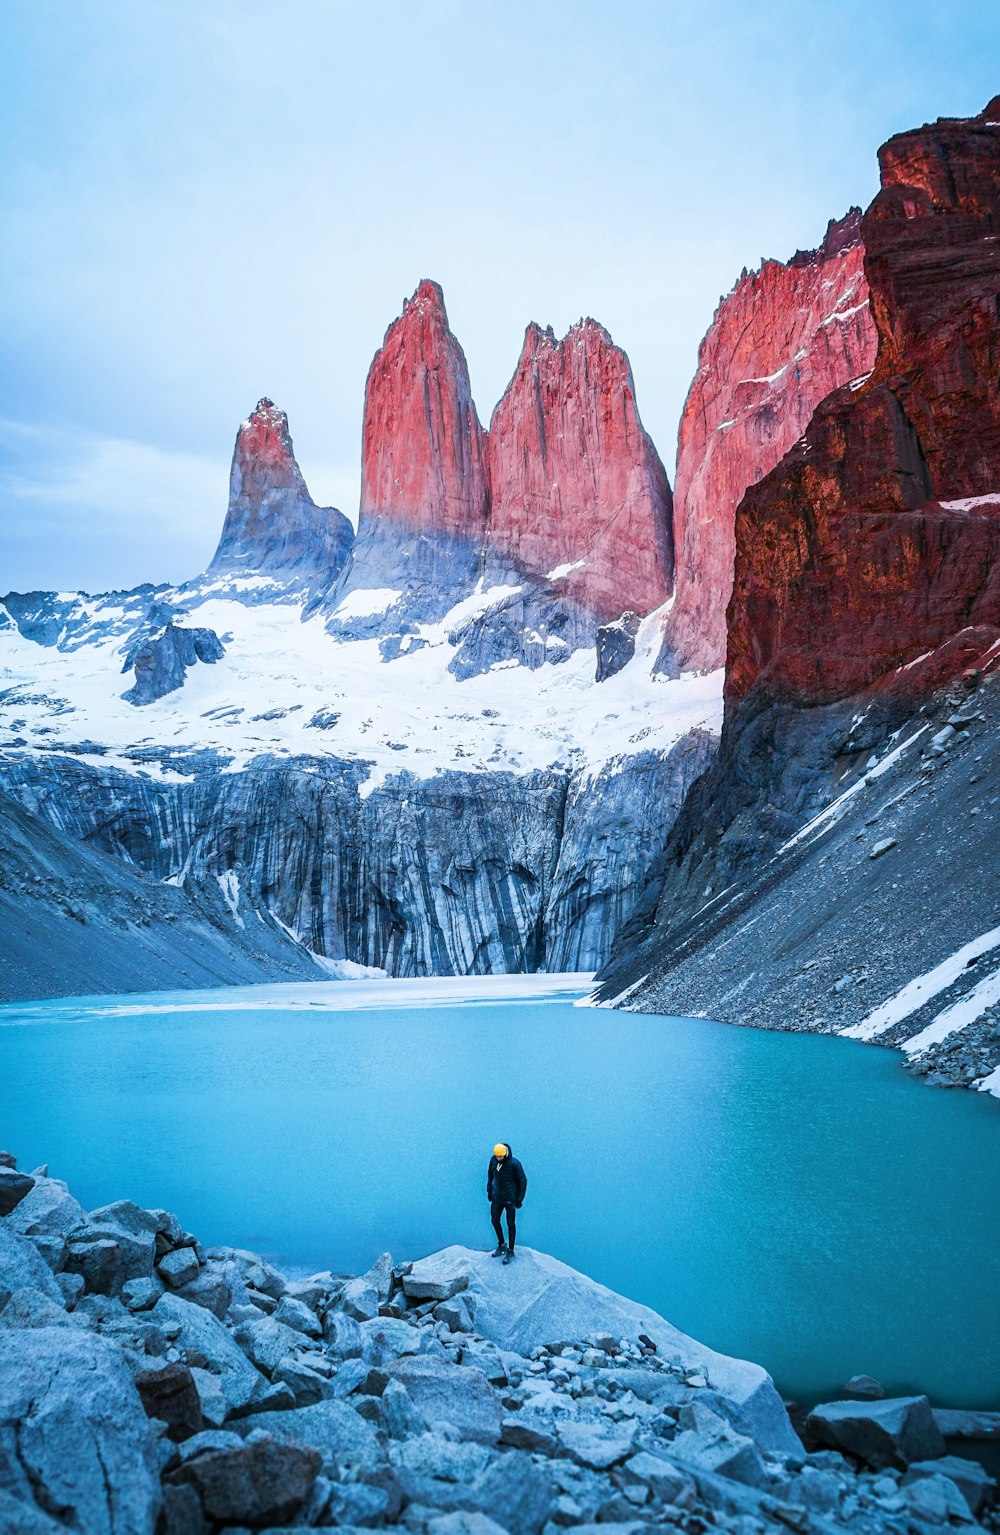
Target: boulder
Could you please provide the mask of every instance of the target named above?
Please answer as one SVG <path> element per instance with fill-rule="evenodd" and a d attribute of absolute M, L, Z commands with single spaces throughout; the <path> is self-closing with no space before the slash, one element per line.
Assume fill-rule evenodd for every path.
<path fill-rule="evenodd" d="M 64 1535 L 65 1526 L 57 1523 L 33 1504 L 28 1505 L 0 1488 L 0 1529 L 7 1535 Z"/>
<path fill-rule="evenodd" d="M 158 1275 L 171 1288 L 178 1289 L 197 1279 L 201 1271 L 201 1267 L 192 1247 L 181 1247 L 173 1250 L 164 1255 L 157 1266 Z"/>
<path fill-rule="evenodd" d="M 885 1399 L 886 1394 L 884 1389 L 878 1381 L 868 1375 L 861 1374 L 853 1376 L 846 1382 L 842 1389 L 843 1396 L 852 1400 L 880 1400 Z"/>
<path fill-rule="evenodd" d="M 329 1400 L 313 1405 L 270 1413 L 267 1418 L 268 1434 L 317 1450 L 325 1460 L 330 1459 L 341 1470 L 363 1471 L 373 1469 L 379 1458 L 379 1447 L 375 1430 L 350 1407 L 341 1402 Z M 259 1420 L 241 1419 L 232 1425 L 243 1435 L 251 1433 L 259 1424 Z"/>
<path fill-rule="evenodd" d="M 303 1334 L 276 1321 L 274 1317 L 262 1317 L 258 1320 L 241 1323 L 234 1332 L 235 1340 L 256 1366 L 271 1375 L 283 1358 L 307 1346 L 307 1342 Z"/>
<path fill-rule="evenodd" d="M 948 1526 L 952 1523 L 969 1524 L 973 1523 L 966 1499 L 952 1479 L 944 1475 L 930 1474 L 901 1486 L 900 1493 L 912 1518 L 923 1528 L 928 1524 Z"/>
<path fill-rule="evenodd" d="M 718 1429 L 705 1434 L 694 1429 L 682 1430 L 670 1445 L 671 1456 L 684 1467 L 726 1477 L 749 1486 L 761 1488 L 768 1486 L 769 1477 L 756 1445 L 749 1437 L 737 1433 L 728 1425 L 720 1423 Z"/>
<path fill-rule="evenodd" d="M 87 1217 L 82 1207 L 69 1193 L 64 1182 L 43 1176 L 36 1176 L 34 1186 L 5 1219 L 5 1228 L 29 1238 L 52 1271 L 62 1266 L 67 1235 L 87 1225 Z"/>
<path fill-rule="evenodd" d="M 167 1292 L 158 1301 L 150 1314 L 153 1320 L 169 1336 L 175 1332 L 178 1348 L 193 1349 L 202 1354 L 212 1372 L 218 1376 L 222 1390 L 231 1410 L 247 1406 L 257 1388 L 264 1383 L 259 1373 L 248 1360 L 225 1326 L 206 1309 Z"/>
<path fill-rule="evenodd" d="M 903 1478 L 904 1485 L 929 1477 L 941 1476 L 946 1477 L 957 1487 L 974 1517 L 984 1505 L 993 1500 L 997 1484 L 979 1462 L 954 1455 L 945 1455 L 940 1458 L 912 1463 Z"/>
<path fill-rule="evenodd" d="M 579 1464 L 593 1471 L 605 1471 L 627 1460 L 633 1452 L 636 1431 L 635 1424 L 614 1424 L 609 1422 L 571 1421 L 557 1423 L 556 1434 L 563 1451 Z"/>
<path fill-rule="evenodd" d="M 602 1335 L 614 1341 L 648 1336 L 664 1362 L 704 1375 L 716 1393 L 728 1400 L 734 1426 L 768 1452 L 799 1455 L 802 1448 L 771 1379 L 760 1366 L 718 1354 L 679 1332 L 652 1310 L 622 1297 L 549 1255 L 519 1246 L 517 1262 L 504 1268 L 485 1253 L 454 1245 L 416 1263 L 402 1281 L 407 1294 L 415 1298 L 444 1300 L 463 1292 L 475 1309 L 475 1331 L 501 1348 L 526 1356 L 537 1346 L 568 1338 L 585 1339 Z"/>
<path fill-rule="evenodd" d="M 359 1322 L 364 1322 L 375 1318 L 378 1314 L 380 1304 L 378 1291 L 362 1277 L 348 1281 L 341 1293 L 339 1304 L 347 1315 Z"/>
<path fill-rule="evenodd" d="M 31 1175 L 0 1165 L 0 1217 L 9 1215 L 33 1188 L 35 1180 Z"/>
<path fill-rule="evenodd" d="M 500 1436 L 502 1413 L 499 1397 L 481 1372 L 473 1368 L 460 1366 L 425 1355 L 399 1359 L 390 1369 L 390 1376 L 405 1386 L 416 1407 L 434 1429 L 449 1427 L 461 1438 L 488 1444 L 496 1444 Z"/>
<path fill-rule="evenodd" d="M 913 1462 L 937 1458 L 944 1455 L 946 1447 L 926 1397 L 918 1396 L 865 1403 L 836 1402 L 818 1405 L 808 1415 L 805 1426 L 806 1439 L 817 1445 L 826 1445 L 859 1459 L 875 1469 L 890 1467 L 904 1469 Z"/>
<path fill-rule="evenodd" d="M 279 1302 L 273 1316 L 275 1322 L 293 1329 L 308 1337 L 318 1339 L 323 1337 L 322 1326 L 314 1310 L 302 1301 L 286 1294 Z"/>
<path fill-rule="evenodd" d="M 693 1483 L 678 1466 L 657 1454 L 641 1451 L 628 1459 L 623 1468 L 623 1475 L 627 1480 L 641 1483 L 649 1487 L 664 1503 L 673 1503 L 690 1500 L 694 1493 Z"/>
<path fill-rule="evenodd" d="M 18 1233 L 10 1224 L 13 1217 L 9 1216 L 0 1223 L 0 1306 L 18 1289 L 29 1287 L 40 1292 L 58 1304 L 62 1304 L 62 1293 L 49 1268 L 30 1239 Z"/>
<path fill-rule="evenodd" d="M 73 1319 L 60 1304 L 47 1293 L 30 1286 L 15 1290 L 0 1311 L 0 1327 L 11 1329 L 31 1329 L 39 1327 L 61 1326 L 70 1327 L 74 1325 Z"/>
<path fill-rule="evenodd" d="M 138 1372 L 133 1379 L 146 1413 L 166 1424 L 168 1437 L 176 1442 L 189 1438 L 202 1430 L 202 1415 L 198 1391 L 190 1369 L 187 1365 L 176 1362 Z"/>
<path fill-rule="evenodd" d="M 425 1432 L 428 1427 L 422 1413 L 417 1409 L 406 1387 L 400 1381 L 390 1380 L 382 1394 L 381 1403 L 382 1421 L 386 1432 L 391 1438 L 406 1439 Z"/>
<path fill-rule="evenodd" d="M 154 1433 L 119 1350 L 107 1340 L 65 1328 L 45 1328 L 26 1332 L 0 1332 L 0 1489 L 32 1510 L 58 1510 L 62 1522 L 89 1535 L 153 1535 L 161 1503 Z"/>
<path fill-rule="evenodd" d="M 308 1501 L 321 1466 L 321 1455 L 312 1448 L 265 1436 L 252 1443 L 199 1455 L 181 1466 L 168 1477 L 173 1484 L 186 1484 L 194 1487 L 206 1517 L 215 1522 L 263 1527 L 286 1523 L 294 1518 Z"/>
<path fill-rule="evenodd" d="M 526 1455 L 506 1455 L 497 1460 L 474 1482 L 472 1492 L 486 1513 L 512 1535 L 538 1535 L 546 1521 L 555 1491 L 550 1477 Z"/>

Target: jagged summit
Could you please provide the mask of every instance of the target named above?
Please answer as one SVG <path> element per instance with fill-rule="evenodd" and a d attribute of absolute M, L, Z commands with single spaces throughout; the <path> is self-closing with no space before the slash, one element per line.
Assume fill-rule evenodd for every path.
<path fill-rule="evenodd" d="M 328 584 L 340 573 L 354 537 L 351 524 L 336 507 L 319 507 L 313 502 L 295 457 L 286 414 L 265 395 L 240 426 L 233 455 L 228 509 L 220 541 L 210 566 L 210 571 L 303 577 L 313 584 Z"/>
<path fill-rule="evenodd" d="M 559 340 L 552 329 L 529 324 L 515 372 L 491 419 L 488 448 L 491 490 L 490 547 L 494 559 L 518 572 L 552 581 L 599 622 L 616 619 L 627 609 L 646 614 L 669 597 L 672 577 L 671 499 L 665 469 L 639 417 L 630 362 L 602 325 L 590 317 L 579 321 Z"/>

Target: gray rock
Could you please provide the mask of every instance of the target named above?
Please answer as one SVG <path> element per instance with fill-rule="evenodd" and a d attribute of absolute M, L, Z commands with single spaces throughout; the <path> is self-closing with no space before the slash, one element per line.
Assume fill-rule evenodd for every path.
<path fill-rule="evenodd" d="M 403 1289 L 408 1298 L 420 1301 L 429 1300 L 444 1301 L 466 1289 L 469 1284 L 469 1275 L 460 1260 L 456 1262 L 456 1254 L 468 1255 L 468 1249 L 450 1248 L 415 1263 L 403 1279 Z"/>
<path fill-rule="evenodd" d="M 323 1519 L 336 1529 L 343 1530 L 345 1526 L 369 1527 L 383 1523 L 390 1503 L 389 1495 L 383 1488 L 362 1483 L 335 1483 L 331 1487 L 323 1507 Z"/>
<path fill-rule="evenodd" d="M 32 1189 L 5 1219 L 5 1228 L 29 1238 L 52 1271 L 61 1267 L 68 1234 L 86 1225 L 87 1217 L 81 1205 L 69 1194 L 65 1182 L 38 1175 Z"/>
<path fill-rule="evenodd" d="M 249 1361 L 224 1325 L 207 1310 L 171 1293 L 166 1293 L 157 1302 L 150 1316 L 165 1331 L 171 1324 L 176 1329 L 179 1348 L 197 1350 L 208 1362 L 213 1373 L 217 1375 L 230 1410 L 245 1407 L 263 1382 L 259 1373 Z"/>
<path fill-rule="evenodd" d="M 153 1535 L 161 1502 L 154 1434 L 119 1351 L 106 1340 L 63 1328 L 0 1333 L 0 1489 L 30 1509 L 59 1510 L 61 1520 L 90 1535 Z"/>
<path fill-rule="evenodd" d="M 361 1325 L 364 1357 L 374 1365 L 383 1366 L 401 1357 L 421 1352 L 428 1336 L 425 1332 L 401 1319 L 390 1317 L 379 1317 Z"/>
<path fill-rule="evenodd" d="M 33 1503 L 29 1505 L 0 1488 L 0 1529 L 7 1535 L 64 1535 L 65 1526 L 57 1523 L 41 1510 Z"/>
<path fill-rule="evenodd" d="M 404 1439 L 426 1432 L 428 1425 L 422 1413 L 418 1410 L 405 1386 L 400 1381 L 390 1380 L 382 1394 L 381 1403 L 382 1421 L 386 1432 L 391 1438 Z"/>
<path fill-rule="evenodd" d="M 846 1382 L 842 1389 L 843 1395 L 853 1400 L 880 1400 L 885 1399 L 886 1394 L 880 1383 L 872 1377 L 862 1374 L 853 1376 Z"/>
<path fill-rule="evenodd" d="M 202 1268 L 192 1248 L 182 1247 L 173 1250 L 164 1255 L 157 1266 L 157 1272 L 164 1283 L 174 1289 L 179 1289 L 199 1277 Z"/>
<path fill-rule="evenodd" d="M 314 1310 L 300 1300 L 289 1294 L 282 1297 L 273 1315 L 273 1319 L 277 1323 L 291 1328 L 310 1338 L 322 1338 L 323 1334 L 322 1326 Z"/>
<path fill-rule="evenodd" d="M 64 1303 L 69 1310 L 73 1308 L 84 1290 L 84 1280 L 82 1275 L 73 1274 L 63 1271 L 55 1276 L 56 1283 L 61 1293 Z"/>
<path fill-rule="evenodd" d="M 562 1449 L 577 1463 L 595 1471 L 604 1471 L 627 1460 L 633 1452 L 636 1432 L 635 1424 L 620 1424 L 566 1421 L 557 1423 L 556 1434 Z"/>
<path fill-rule="evenodd" d="M 880 840 L 875 843 L 868 854 L 869 860 L 876 860 L 898 845 L 895 838 L 889 837 Z"/>
<path fill-rule="evenodd" d="M 445 1324 L 453 1333 L 469 1333 L 473 1331 L 474 1323 L 472 1312 L 468 1299 L 463 1293 L 448 1300 L 441 1302 L 434 1308 L 433 1315 L 435 1319 Z"/>
<path fill-rule="evenodd" d="M 969 1524 L 973 1522 L 966 1498 L 949 1476 L 931 1474 L 901 1486 L 900 1493 L 911 1515 L 918 1521 L 947 1526 L 951 1521 Z"/>
<path fill-rule="evenodd" d="M 361 1276 L 361 1280 L 373 1288 L 377 1293 L 380 1304 L 387 1302 L 391 1291 L 393 1268 L 393 1261 L 390 1253 L 384 1251 L 371 1267 Z"/>
<path fill-rule="evenodd" d="M 670 1453 L 682 1466 L 703 1471 L 759 1488 L 767 1486 L 770 1479 L 756 1445 L 749 1437 L 737 1433 L 727 1424 L 719 1424 L 717 1431 L 706 1434 L 693 1429 L 684 1430 L 675 1437 L 670 1448 Z"/>
<path fill-rule="evenodd" d="M 432 1428 L 451 1427 L 462 1438 L 493 1445 L 499 1440 L 502 1412 L 498 1395 L 478 1370 L 454 1365 L 425 1355 L 400 1360 L 390 1367 L 390 1375 L 405 1386 L 416 1406 Z"/>
<path fill-rule="evenodd" d="M 195 1487 L 205 1515 L 211 1520 L 221 1523 L 265 1526 L 288 1523 L 308 1501 L 321 1465 L 321 1455 L 310 1447 L 265 1436 L 252 1443 L 244 1443 L 237 1448 L 211 1451 L 184 1463 L 169 1478 L 175 1484 L 186 1484 Z"/>
<path fill-rule="evenodd" d="M 258 1320 L 241 1323 L 236 1329 L 234 1335 L 236 1341 L 253 1363 L 270 1375 L 285 1356 L 295 1353 L 308 1344 L 302 1334 L 278 1322 L 272 1317 L 262 1317 Z"/>
<path fill-rule="evenodd" d="M 694 1485 L 690 1478 L 676 1465 L 656 1454 L 642 1451 L 628 1458 L 623 1468 L 623 1474 L 626 1479 L 640 1482 L 649 1487 L 665 1503 L 689 1502 L 694 1497 Z"/>
<path fill-rule="evenodd" d="M 35 1180 L 30 1174 L 19 1172 L 12 1168 L 0 1166 L 0 1217 L 7 1216 L 33 1188 Z"/>
<path fill-rule="evenodd" d="M 837 1402 L 817 1405 L 808 1416 L 805 1427 L 807 1438 L 854 1456 L 876 1469 L 891 1467 L 903 1469 L 912 1462 L 940 1457 L 945 1454 L 945 1444 L 926 1397 L 920 1396 L 867 1403 Z"/>
<path fill-rule="evenodd" d="M 340 1290 L 342 1282 L 327 1270 L 302 1279 L 288 1280 L 284 1293 L 290 1298 L 302 1303 L 318 1315 L 324 1310 L 331 1297 Z"/>
<path fill-rule="evenodd" d="M 328 1395 L 335 1395 L 330 1386 L 328 1378 L 312 1369 L 299 1357 L 287 1355 L 280 1359 L 272 1374 L 273 1381 L 286 1384 L 292 1392 L 296 1406 L 306 1406 L 316 1403 Z"/>
<path fill-rule="evenodd" d="M 560 1452 L 560 1443 L 553 1433 L 547 1420 L 534 1418 L 526 1414 L 522 1416 L 510 1416 L 503 1419 L 501 1427 L 501 1443 L 517 1449 L 553 1456 Z"/>
<path fill-rule="evenodd" d="M 950 1454 L 937 1459 L 912 1463 L 903 1477 L 904 1485 L 929 1477 L 944 1476 L 955 1484 L 965 1501 L 972 1515 L 976 1515 L 985 1504 L 993 1500 L 997 1484 L 979 1462 Z"/>
<path fill-rule="evenodd" d="M 432 1518 L 427 1522 L 427 1535 L 508 1535 L 504 1528 L 482 1512 L 471 1510 L 459 1510 Z M 607 1530 L 604 1526 L 599 1535 L 607 1535 Z"/>
<path fill-rule="evenodd" d="M 616 1349 L 618 1339 L 648 1335 L 664 1362 L 703 1373 L 715 1392 L 729 1401 L 734 1426 L 770 1453 L 801 1454 L 801 1446 L 771 1379 L 759 1366 L 717 1354 L 679 1332 L 656 1313 L 609 1290 L 545 1253 L 519 1247 L 517 1263 L 504 1268 L 486 1253 L 455 1246 L 420 1261 L 402 1281 L 411 1296 L 441 1300 L 464 1291 L 475 1304 L 475 1332 L 502 1349 L 528 1356 L 533 1348 L 561 1339 L 606 1337 Z M 669 1380 L 663 1381 L 664 1393 L 671 1391 Z"/>
<path fill-rule="evenodd" d="M 367 1321 L 377 1316 L 380 1304 L 378 1291 L 362 1277 L 350 1281 L 345 1285 L 339 1298 L 339 1305 L 348 1316 L 359 1322 Z"/>
<path fill-rule="evenodd" d="M 50 1294 L 30 1286 L 26 1286 L 13 1292 L 6 1304 L 0 1310 L 0 1327 L 11 1329 L 26 1329 L 56 1326 L 73 1327 L 73 1320 L 60 1303 L 51 1298 Z"/>
<path fill-rule="evenodd" d="M 203 1306 L 221 1320 L 225 1317 L 232 1301 L 232 1289 L 224 1273 L 217 1269 L 206 1269 L 201 1271 L 195 1279 L 177 1288 L 175 1293 L 195 1304 Z"/>
<path fill-rule="evenodd" d="M 215 1429 L 221 1428 L 229 1413 L 230 1405 L 224 1392 L 220 1376 L 197 1366 L 191 1366 L 191 1372 L 200 1402 L 203 1419 Z"/>
<path fill-rule="evenodd" d="M 458 1442 L 431 1431 L 425 1431 L 390 1446 L 390 1461 L 398 1473 L 410 1473 L 415 1476 L 468 1485 L 492 1464 L 493 1454 L 487 1446 L 473 1442 Z M 404 1486 L 408 1478 L 403 1475 Z"/>
<path fill-rule="evenodd" d="M 165 1290 L 162 1284 L 157 1278 L 128 1280 L 122 1287 L 121 1300 L 132 1312 L 141 1312 L 151 1310 Z"/>
<path fill-rule="evenodd" d="M 545 1523 L 555 1493 L 550 1477 L 526 1455 L 513 1454 L 500 1457 L 474 1482 L 472 1492 L 484 1510 L 512 1535 L 538 1535 Z"/>
<path fill-rule="evenodd" d="M 63 1303 L 62 1293 L 49 1268 L 30 1239 L 18 1233 L 11 1225 L 12 1216 L 7 1216 L 0 1224 L 0 1303 L 4 1303 L 14 1291 L 27 1287 L 37 1290 L 59 1304 Z"/>
<path fill-rule="evenodd" d="M 336 1399 L 343 1399 L 360 1388 L 367 1380 L 370 1373 L 370 1365 L 359 1357 L 353 1357 L 345 1360 L 337 1367 L 331 1379 L 331 1395 Z"/>
<path fill-rule="evenodd" d="M 330 1352 L 342 1358 L 359 1357 L 365 1352 L 365 1335 L 357 1322 L 343 1312 L 331 1311 L 326 1314 L 323 1323 L 323 1335 Z"/>
<path fill-rule="evenodd" d="M 241 1447 L 243 1441 L 239 1435 L 231 1431 L 215 1429 L 201 1430 L 175 1447 L 177 1459 L 182 1463 L 192 1459 L 201 1454 L 211 1451 L 227 1450 Z"/>
<path fill-rule="evenodd" d="M 379 1458 L 379 1446 L 375 1429 L 343 1402 L 328 1400 L 310 1406 L 269 1413 L 266 1421 L 268 1433 L 318 1450 L 324 1459 L 332 1458 L 341 1470 L 367 1471 L 374 1468 Z M 257 1426 L 253 1419 L 240 1419 L 233 1426 L 245 1436 Z"/>

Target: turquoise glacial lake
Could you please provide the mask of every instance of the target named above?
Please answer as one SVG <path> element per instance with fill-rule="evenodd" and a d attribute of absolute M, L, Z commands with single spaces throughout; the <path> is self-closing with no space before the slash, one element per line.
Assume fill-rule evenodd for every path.
<path fill-rule="evenodd" d="M 933 1089 L 905 1074 L 894 1052 L 835 1038 L 744 1030 L 701 1020 L 636 1015 L 574 1006 L 581 980 L 514 977 L 474 981 L 352 982 L 10 1005 L 0 1008 L 0 1141 L 27 1169 L 46 1161 L 89 1209 L 120 1196 L 171 1209 L 205 1241 L 257 1249 L 292 1271 L 361 1270 L 387 1247 L 399 1261 L 455 1242 L 493 1247 L 484 1188 L 492 1143 L 507 1139 L 523 1162 L 530 1180 L 518 1236 L 653 1308 L 705 1344 L 765 1364 L 784 1393 L 807 1403 L 823 1397 L 856 1372 L 872 1373 L 892 1392 L 924 1389 L 937 1404 L 1000 1408 L 1000 1103 L 981 1094 Z"/>

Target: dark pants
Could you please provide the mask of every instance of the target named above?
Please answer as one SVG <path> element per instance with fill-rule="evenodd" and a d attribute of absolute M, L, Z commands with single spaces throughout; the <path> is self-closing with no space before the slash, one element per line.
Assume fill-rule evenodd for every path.
<path fill-rule="evenodd" d="M 507 1246 L 512 1253 L 515 1249 L 516 1231 L 516 1209 L 513 1202 L 498 1200 L 492 1200 L 490 1208 L 492 1225 L 497 1237 L 498 1245 L 504 1245 L 504 1236 L 501 1222 L 502 1214 L 506 1213 L 508 1233 L 508 1239 Z"/>

